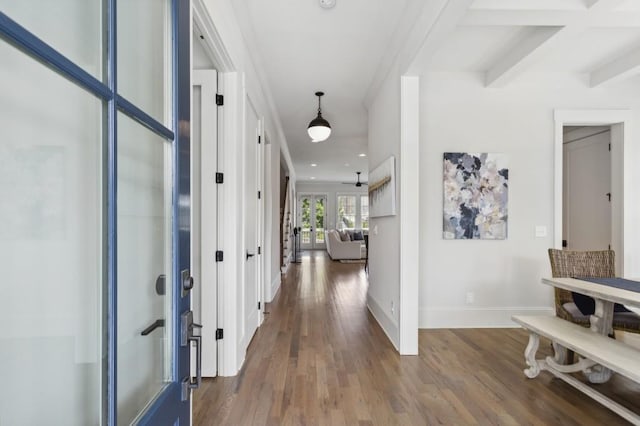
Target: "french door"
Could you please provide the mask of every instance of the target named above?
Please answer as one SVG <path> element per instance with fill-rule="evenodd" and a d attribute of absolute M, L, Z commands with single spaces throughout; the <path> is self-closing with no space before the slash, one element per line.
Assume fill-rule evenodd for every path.
<path fill-rule="evenodd" d="M 298 202 L 298 222 L 301 229 L 300 234 L 300 247 L 305 250 L 314 249 L 326 249 L 325 232 L 327 197 L 326 195 L 299 195 Z"/>
<path fill-rule="evenodd" d="M 0 266 L 4 277 L 0 283 L 0 425 L 62 424 L 67 425 L 189 424 L 189 389 L 194 382 L 189 375 L 189 344 L 198 339 L 190 335 L 189 293 L 193 283 L 189 273 L 189 224 L 190 204 L 178 200 L 189 200 L 189 134 L 178 130 L 189 125 L 189 0 L 72 0 L 57 2 L 0 0 L 0 200 Z"/>

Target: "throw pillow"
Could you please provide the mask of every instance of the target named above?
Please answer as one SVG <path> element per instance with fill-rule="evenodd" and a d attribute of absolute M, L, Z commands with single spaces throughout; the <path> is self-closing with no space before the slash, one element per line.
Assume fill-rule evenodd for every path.
<path fill-rule="evenodd" d="M 340 240 L 343 241 L 349 241 L 351 240 L 349 234 L 345 231 L 339 231 Z"/>
<path fill-rule="evenodd" d="M 353 241 L 363 241 L 364 239 L 363 232 L 361 231 L 354 231 L 353 236 Z"/>

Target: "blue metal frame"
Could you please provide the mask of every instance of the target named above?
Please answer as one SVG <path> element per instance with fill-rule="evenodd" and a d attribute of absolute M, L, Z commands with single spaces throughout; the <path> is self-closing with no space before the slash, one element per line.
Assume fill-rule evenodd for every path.
<path fill-rule="evenodd" d="M 140 420 L 140 424 L 173 425 L 176 418 L 189 419 L 190 406 L 188 402 L 180 402 L 182 378 L 189 375 L 190 353 L 188 347 L 180 347 L 179 327 L 181 314 L 190 309 L 189 296 L 181 297 L 180 271 L 190 268 L 190 139 L 189 132 L 181 131 L 183 123 L 189 125 L 190 118 L 190 0 L 171 0 L 173 27 L 173 126 L 174 132 L 117 93 L 117 0 L 106 0 L 106 84 L 100 81 L 0 11 L 0 37 L 12 44 L 58 73 L 106 102 L 107 156 L 106 176 L 107 228 L 106 240 L 107 262 L 106 316 L 105 320 L 107 331 L 106 373 L 104 377 L 106 400 L 103 404 L 103 420 L 107 426 L 115 426 L 117 422 L 117 176 L 117 137 L 118 111 L 122 112 L 160 136 L 173 142 L 174 187 L 173 194 L 173 270 L 174 340 L 174 352 L 173 381 Z M 180 218 L 187 218 L 185 223 Z"/>
<path fill-rule="evenodd" d="M 90 74 L 62 55 L 50 46 L 11 19 L 5 14 L 0 11 L 0 35 L 11 43 L 48 66 L 56 70 L 60 74 L 99 97 L 105 100 L 112 100 L 113 94 L 107 86 Z"/>
<path fill-rule="evenodd" d="M 108 332 L 106 393 L 107 399 L 106 422 L 107 426 L 114 426 L 117 422 L 117 302 L 118 298 L 117 287 L 117 106 L 115 95 L 109 102 L 107 115 L 108 141 L 107 167 L 108 189 L 107 212 L 107 227 L 108 233 L 107 237 L 108 269 L 107 275 L 108 287 L 108 300 L 107 325 Z M 107 76 L 109 87 L 113 94 L 117 93 L 117 7 L 116 0 L 107 0 Z"/>
<path fill-rule="evenodd" d="M 174 133 L 152 117 L 117 93 L 116 98 L 116 103 L 119 110 L 150 130 L 169 140 L 174 141 Z"/>

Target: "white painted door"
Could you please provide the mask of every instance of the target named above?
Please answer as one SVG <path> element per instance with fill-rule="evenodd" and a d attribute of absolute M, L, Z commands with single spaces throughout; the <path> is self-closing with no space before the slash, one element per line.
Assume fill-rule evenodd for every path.
<path fill-rule="evenodd" d="M 218 187 L 214 179 L 217 171 L 217 109 L 215 98 L 217 91 L 217 74 L 215 70 L 193 70 L 192 75 L 192 177 L 191 181 L 192 209 L 191 269 L 195 284 L 192 293 L 192 307 L 194 314 L 194 322 L 202 325 L 201 335 L 202 353 L 202 377 L 217 377 L 218 365 L 217 361 L 218 345 L 216 338 L 218 304 L 217 265 L 215 255 L 217 248 L 218 220 L 217 207 Z M 192 359 L 192 368 L 195 368 L 195 348 L 193 348 Z"/>
<path fill-rule="evenodd" d="M 304 250 L 319 249 L 325 249 L 326 245 L 324 232 L 326 228 L 326 219 L 327 195 L 302 195 L 299 197 L 298 212 L 298 222 L 301 229 L 300 242 L 300 248 Z"/>
<path fill-rule="evenodd" d="M 564 142 L 563 205 L 563 238 L 566 242 L 566 248 L 572 250 L 601 250 L 609 248 L 611 243 L 611 203 L 609 199 L 611 192 L 611 158 L 609 148 L 611 137 L 609 130 L 587 137 L 583 137 L 573 141 L 569 140 Z"/>
<path fill-rule="evenodd" d="M 259 184 L 258 151 L 259 123 L 258 114 L 248 98 L 246 98 L 246 119 L 244 159 L 244 204 L 243 208 L 244 216 L 244 276 L 242 289 L 243 293 L 243 335 L 241 339 L 241 348 L 246 349 L 259 324 L 259 309 L 258 305 L 259 299 L 258 262 L 257 256 L 258 248 L 258 223 L 259 219 L 258 212 L 258 196 Z"/>

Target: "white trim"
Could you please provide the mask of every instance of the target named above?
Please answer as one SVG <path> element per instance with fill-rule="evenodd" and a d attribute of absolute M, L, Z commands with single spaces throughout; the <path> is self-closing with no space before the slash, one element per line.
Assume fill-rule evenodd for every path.
<path fill-rule="evenodd" d="M 515 315 L 545 315 L 552 316 L 556 313 L 553 308 L 545 307 L 495 307 L 477 308 L 455 307 L 438 307 L 436 308 L 420 308 L 420 319 L 419 323 L 421 329 L 462 328 L 514 328 L 519 326 L 510 319 Z"/>
<path fill-rule="evenodd" d="M 265 300 L 265 303 L 271 303 L 279 291 L 281 286 L 281 275 L 277 274 L 271 283 L 270 295 L 270 299 L 269 300 Z"/>
<path fill-rule="evenodd" d="M 369 294 L 367 294 L 367 307 L 389 339 L 393 346 L 398 350 L 399 332 L 397 324 L 387 315 L 376 300 Z"/>
<path fill-rule="evenodd" d="M 637 276 L 640 269 L 636 264 L 639 252 L 637 248 L 638 232 L 635 223 L 636 218 L 640 216 L 640 197 L 634 191 L 635 186 L 634 165 L 637 152 L 640 148 L 637 142 L 632 139 L 632 112 L 628 110 L 555 110 L 554 181 L 554 246 L 562 249 L 562 228 L 563 170 L 563 127 L 567 125 L 609 125 L 622 124 L 621 128 L 612 127 L 612 164 L 619 164 L 623 167 L 612 167 L 612 188 L 622 187 L 623 191 L 619 196 L 612 195 L 612 248 L 616 253 L 616 269 L 621 276 Z M 613 142 L 614 128 L 622 132 L 622 146 Z"/>
<path fill-rule="evenodd" d="M 419 277 L 420 251 L 419 236 L 420 232 L 419 191 L 420 174 L 419 161 L 419 134 L 420 126 L 419 105 L 420 101 L 419 82 L 419 77 L 411 76 L 401 76 L 401 102 L 400 157 L 401 161 L 400 174 L 400 296 L 399 303 L 400 355 L 418 355 Z"/>
<path fill-rule="evenodd" d="M 236 70 L 230 55 L 223 43 L 222 38 L 218 32 L 208 12 L 203 0 L 193 0 L 192 15 L 192 21 L 195 25 L 195 28 L 201 33 L 204 38 L 203 43 L 207 52 L 215 64 L 218 72 L 232 72 Z"/>

